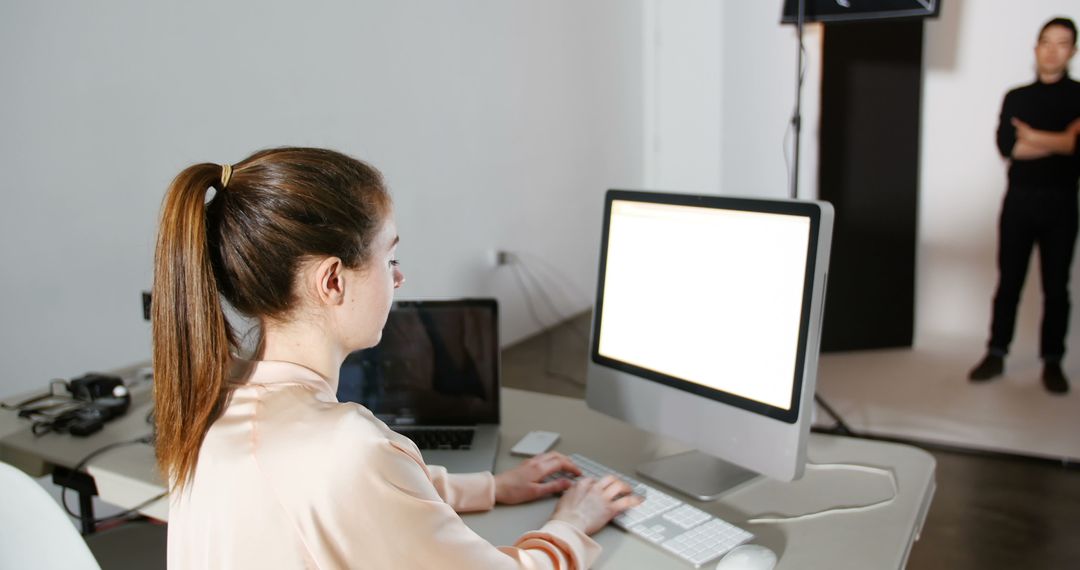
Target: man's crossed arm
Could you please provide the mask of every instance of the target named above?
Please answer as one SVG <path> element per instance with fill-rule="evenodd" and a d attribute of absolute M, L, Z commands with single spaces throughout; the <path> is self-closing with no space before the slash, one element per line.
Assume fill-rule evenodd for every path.
<path fill-rule="evenodd" d="M 1031 160 L 1056 154 L 1065 155 L 1073 155 L 1076 151 L 1077 139 L 1080 134 L 1080 118 L 1073 120 L 1064 131 L 1048 131 L 1035 129 L 1026 123 L 1016 118 L 1011 118 L 1011 124 L 1015 127 L 1017 140 L 1012 152 L 1012 158 L 1016 160 Z"/>

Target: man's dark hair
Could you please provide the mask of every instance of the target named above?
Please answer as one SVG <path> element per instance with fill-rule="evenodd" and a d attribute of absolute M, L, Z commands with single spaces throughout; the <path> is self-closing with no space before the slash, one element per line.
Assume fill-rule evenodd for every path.
<path fill-rule="evenodd" d="M 1066 28 L 1072 33 L 1074 47 L 1077 42 L 1077 28 L 1075 23 L 1071 19 L 1063 17 L 1055 17 L 1047 22 L 1041 29 L 1038 37 L 1041 39 L 1044 32 L 1049 28 L 1053 26 L 1060 26 Z"/>

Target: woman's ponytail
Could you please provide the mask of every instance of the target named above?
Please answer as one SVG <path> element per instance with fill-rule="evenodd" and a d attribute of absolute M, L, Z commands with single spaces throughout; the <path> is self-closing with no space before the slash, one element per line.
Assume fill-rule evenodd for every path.
<path fill-rule="evenodd" d="M 223 167 L 203 162 L 187 168 L 173 180 L 164 199 L 155 254 L 152 313 L 156 447 L 159 472 L 176 488 L 182 488 L 194 470 L 203 437 L 222 408 L 227 392 L 225 388 L 233 336 L 225 317 L 211 260 L 207 234 L 206 195 L 211 186 L 221 191 L 226 187 L 222 182 Z"/>

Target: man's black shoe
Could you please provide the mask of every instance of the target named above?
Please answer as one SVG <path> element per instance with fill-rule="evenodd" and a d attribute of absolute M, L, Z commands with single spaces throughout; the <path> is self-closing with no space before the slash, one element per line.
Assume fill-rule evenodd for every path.
<path fill-rule="evenodd" d="M 1002 375 L 1004 368 L 1004 361 L 1003 357 L 992 354 L 987 354 L 984 358 L 969 374 L 969 379 L 974 382 L 982 382 L 987 381 Z"/>
<path fill-rule="evenodd" d="M 1069 392 L 1069 386 L 1068 381 L 1063 372 L 1060 363 L 1051 363 L 1047 362 L 1044 366 L 1042 378 L 1044 386 L 1050 393 L 1063 394 Z"/>

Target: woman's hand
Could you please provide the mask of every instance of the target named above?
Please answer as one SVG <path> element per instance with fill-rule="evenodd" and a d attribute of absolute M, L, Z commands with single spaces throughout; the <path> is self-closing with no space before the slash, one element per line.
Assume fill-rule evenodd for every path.
<path fill-rule="evenodd" d="M 495 499 L 498 504 L 517 504 L 532 501 L 556 493 L 565 491 L 572 486 L 573 482 L 567 479 L 555 479 L 545 483 L 544 479 L 560 471 L 567 472 L 578 477 L 582 472 L 567 456 L 556 452 L 549 452 L 528 459 L 516 467 L 495 476 Z"/>
<path fill-rule="evenodd" d="M 602 528 L 614 517 L 625 510 L 639 505 L 644 501 L 643 497 L 631 494 L 632 490 L 629 485 L 613 476 L 609 475 L 598 480 L 587 478 L 580 479 L 568 490 L 564 493 L 556 507 L 552 520 L 560 520 L 568 523 L 588 534 L 592 534 Z"/>

